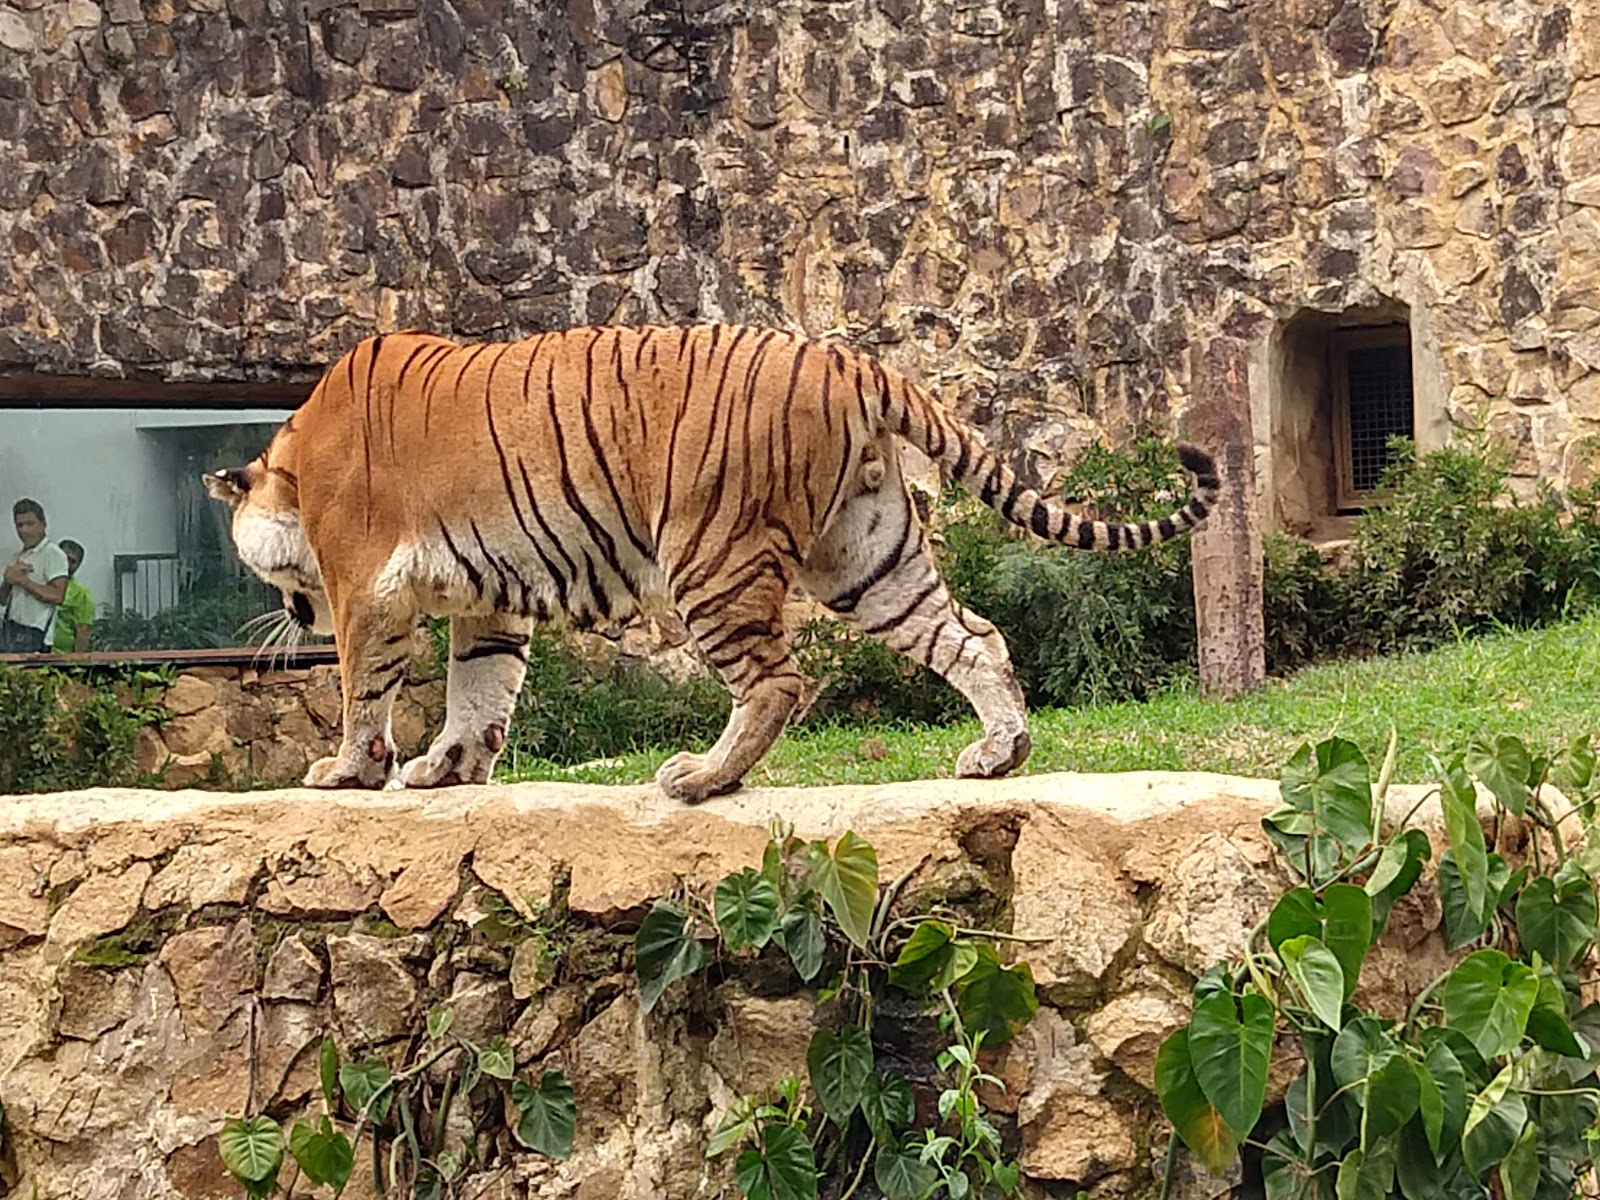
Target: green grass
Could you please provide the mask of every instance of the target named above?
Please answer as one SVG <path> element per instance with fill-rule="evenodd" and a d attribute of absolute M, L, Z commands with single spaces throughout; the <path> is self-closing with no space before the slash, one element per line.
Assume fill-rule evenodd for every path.
<path fill-rule="evenodd" d="M 1557 750 L 1577 735 L 1600 731 L 1600 614 L 1573 622 L 1476 639 L 1434 651 L 1312 667 L 1236 702 L 1210 702 L 1186 687 L 1145 702 L 1031 713 L 1033 751 L 1024 772 L 1147 770 L 1213 771 L 1273 777 L 1300 742 L 1338 734 L 1356 741 L 1376 766 L 1393 724 L 1399 735 L 1398 782 L 1420 782 L 1428 776 L 1428 752 L 1447 753 L 1478 735 L 1515 734 L 1537 753 Z M 857 725 L 804 726 L 790 731 L 746 779 L 747 785 L 806 785 L 879 782 L 952 776 L 958 750 L 980 732 L 975 721 L 948 726 L 872 727 Z M 504 778 L 623 783 L 648 781 L 676 746 L 573 767 L 526 761 L 503 764 Z"/>

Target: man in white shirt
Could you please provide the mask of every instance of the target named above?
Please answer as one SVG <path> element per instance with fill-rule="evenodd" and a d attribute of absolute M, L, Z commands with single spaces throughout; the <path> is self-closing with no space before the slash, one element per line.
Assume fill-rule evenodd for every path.
<path fill-rule="evenodd" d="M 23 550 L 5 567 L 0 585 L 0 652 L 19 653 L 42 652 L 48 647 L 58 607 L 64 600 L 70 572 L 66 554 L 46 537 L 46 521 L 42 506 L 32 499 L 21 499 L 13 507 L 14 525 Z"/>

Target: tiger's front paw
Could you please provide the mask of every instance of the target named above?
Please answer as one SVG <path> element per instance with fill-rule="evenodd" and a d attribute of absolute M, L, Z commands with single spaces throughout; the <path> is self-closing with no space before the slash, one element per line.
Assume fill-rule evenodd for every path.
<path fill-rule="evenodd" d="M 741 784 L 741 778 L 728 779 L 712 767 L 710 757 L 686 752 L 674 756 L 660 767 L 656 775 L 657 783 L 669 798 L 690 804 L 699 803 L 711 797 L 736 790 Z"/>
<path fill-rule="evenodd" d="M 341 757 L 324 757 L 311 764 L 304 778 L 304 786 L 323 789 L 377 789 L 383 787 L 388 777 L 388 772 L 383 764 L 364 759 L 353 762 Z"/>
<path fill-rule="evenodd" d="M 407 788 L 424 788 L 487 783 L 490 778 L 499 753 L 505 742 L 505 728 L 497 723 L 489 726 L 479 738 L 468 737 L 460 739 L 439 737 L 426 754 L 408 761 L 400 772 L 401 785 Z"/>

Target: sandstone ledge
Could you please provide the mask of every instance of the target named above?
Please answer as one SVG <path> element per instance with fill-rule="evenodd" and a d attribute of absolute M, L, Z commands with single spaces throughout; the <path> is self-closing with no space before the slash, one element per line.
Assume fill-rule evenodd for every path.
<path fill-rule="evenodd" d="M 249 1079 L 285 1081 L 258 1101 L 289 1112 L 312 1094 L 315 1070 L 291 1069 L 295 1052 L 330 1028 L 345 1046 L 383 1046 L 408 1034 L 428 1005 L 445 999 L 489 1030 L 510 1030 L 522 1064 L 560 1066 L 575 1082 L 582 1114 L 575 1158 L 559 1167 L 530 1162 L 507 1196 L 590 1196 L 597 1177 L 619 1198 L 717 1196 L 726 1181 L 702 1162 L 704 1141 L 731 1097 L 802 1069 L 813 1009 L 809 997 L 757 995 L 732 979 L 698 1004 L 716 1026 L 709 1039 L 684 1022 L 683 999 L 640 1017 L 624 933 L 647 904 L 685 878 L 706 883 L 758 861 L 775 817 L 805 836 L 833 838 L 852 828 L 876 846 L 884 880 L 908 876 L 904 896 L 985 896 L 1013 932 L 1041 940 L 1023 948 L 1046 1004 L 999 1065 L 1010 1090 L 994 1102 L 1018 1128 L 1026 1175 L 1040 1187 L 1067 1180 L 1101 1196 L 1154 1195 L 1164 1129 L 1149 1089 L 1156 1046 L 1186 1016 L 1191 976 L 1236 952 L 1286 884 L 1259 824 L 1277 801 L 1277 782 L 1195 774 L 1133 773 L 746 791 L 692 809 L 669 802 L 653 787 L 529 784 L 393 793 L 261 792 L 247 795 L 106 789 L 4 800 L 0 813 L 0 1089 L 22 1194 L 167 1198 L 232 1195 L 216 1161 L 214 1134 L 222 1118 L 247 1107 Z M 1375 1004 L 1402 1004 L 1446 962 L 1437 892 L 1427 880 L 1396 911 L 1366 974 Z M 560 917 L 610 939 L 583 964 L 539 965 L 534 946 L 484 946 L 474 933 L 500 896 L 532 922 Z M 1423 789 L 1393 789 L 1390 819 L 1406 814 Z M 1204 1197 L 1224 1185 L 1191 1179 L 1181 1194 Z M 1436 826 L 1435 805 L 1417 817 Z"/>

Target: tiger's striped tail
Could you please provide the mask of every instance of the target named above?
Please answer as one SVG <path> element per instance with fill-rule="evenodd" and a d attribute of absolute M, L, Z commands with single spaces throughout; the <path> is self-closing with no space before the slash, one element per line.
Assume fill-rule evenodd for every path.
<path fill-rule="evenodd" d="M 885 423 L 949 471 L 953 477 L 1008 521 L 1043 539 L 1082 550 L 1118 550 L 1140 548 L 1181 537 L 1201 525 L 1218 500 L 1220 485 L 1212 455 L 1197 447 L 1182 442 L 1176 448 L 1181 463 L 1195 478 L 1195 490 L 1185 505 L 1156 520 L 1124 523 L 1086 520 L 1020 482 L 1014 472 L 979 442 L 974 430 L 949 415 L 927 392 L 902 378 L 891 378 L 884 385 Z"/>

